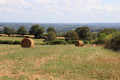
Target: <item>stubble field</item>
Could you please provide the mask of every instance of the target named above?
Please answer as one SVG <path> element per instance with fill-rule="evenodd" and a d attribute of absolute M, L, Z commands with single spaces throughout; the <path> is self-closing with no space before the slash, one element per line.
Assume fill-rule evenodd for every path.
<path fill-rule="evenodd" d="M 104 49 L 103 47 L 89 46 L 80 47 L 76 47 L 73 45 L 37 45 L 33 48 L 21 48 L 21 46 L 19 45 L 6 45 L 0 44 L 0 80 L 120 80 L 120 52 L 115 52 L 111 50 Z"/>

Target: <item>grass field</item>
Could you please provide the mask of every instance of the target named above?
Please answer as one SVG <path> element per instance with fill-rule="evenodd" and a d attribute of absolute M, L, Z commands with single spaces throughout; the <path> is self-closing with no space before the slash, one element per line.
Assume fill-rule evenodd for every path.
<path fill-rule="evenodd" d="M 47 45 L 37 45 L 33 48 L 21 48 L 20 45 L 4 45 L 0 44 L 0 80 L 120 80 L 120 52 L 113 52 L 115 51 L 105 49 L 102 47 L 87 46 L 81 47 L 76 47 L 72 45 L 53 45 L 55 46 Z"/>
<path fill-rule="evenodd" d="M 21 37 L 10 37 L 0 36 L 0 40 L 5 40 L 18 41 L 22 41 L 23 38 Z M 40 44 L 45 42 L 42 41 L 45 39 L 36 39 L 32 38 L 36 44 Z"/>

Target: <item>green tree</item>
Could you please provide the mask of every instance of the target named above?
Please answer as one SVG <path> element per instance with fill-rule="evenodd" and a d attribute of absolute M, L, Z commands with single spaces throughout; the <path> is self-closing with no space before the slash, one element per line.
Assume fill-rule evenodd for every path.
<path fill-rule="evenodd" d="M 111 34 L 111 36 L 107 39 L 106 43 L 106 47 L 114 50 L 120 50 L 120 31 L 118 31 L 116 32 Z"/>
<path fill-rule="evenodd" d="M 12 29 L 8 27 L 4 27 L 4 34 L 7 34 L 9 37 L 12 33 Z"/>
<path fill-rule="evenodd" d="M 23 26 L 21 26 L 18 30 L 17 32 L 18 34 L 23 36 L 24 35 L 28 32 L 27 31 L 25 27 Z"/>
<path fill-rule="evenodd" d="M 11 29 L 11 33 L 12 35 L 16 34 L 16 30 L 15 29 Z"/>
<path fill-rule="evenodd" d="M 57 39 L 56 35 L 53 31 L 49 31 L 51 32 L 48 32 L 47 37 L 48 42 L 49 41 L 53 41 Z"/>
<path fill-rule="evenodd" d="M 43 38 L 43 34 L 45 31 L 44 27 L 40 27 L 37 32 L 38 33 L 36 33 L 38 38 Z"/>
<path fill-rule="evenodd" d="M 51 27 L 48 27 L 47 32 L 54 31 L 52 32 L 56 33 L 55 28 Z"/>
<path fill-rule="evenodd" d="M 116 32 L 117 32 L 117 30 L 113 28 L 106 28 L 102 30 L 98 33 L 98 38 L 96 42 L 98 44 L 104 44 L 107 40 L 105 39 L 110 37 L 109 36 Z"/>
<path fill-rule="evenodd" d="M 33 25 L 30 29 L 29 34 L 30 32 L 30 34 L 35 36 L 35 38 L 42 38 L 43 33 L 45 32 L 44 28 L 39 26 L 40 25 Z"/>
<path fill-rule="evenodd" d="M 91 36 L 92 40 L 95 40 L 97 37 L 97 33 L 91 32 Z"/>
<path fill-rule="evenodd" d="M 79 36 L 80 39 L 88 40 L 92 39 L 91 38 L 90 28 L 86 26 L 82 26 L 84 27 L 79 27 L 75 29 L 75 32 L 77 32 Z"/>
<path fill-rule="evenodd" d="M 112 28 L 106 28 L 102 30 L 99 32 L 99 34 L 104 33 L 107 35 L 117 31 L 116 29 Z"/>
<path fill-rule="evenodd" d="M 78 40 L 79 39 L 79 35 L 74 31 L 69 31 L 65 34 L 66 40 Z"/>
<path fill-rule="evenodd" d="M 107 35 L 104 33 L 103 33 L 99 34 L 99 35 L 97 43 L 102 44 L 106 43 L 105 42 L 105 39 Z"/>

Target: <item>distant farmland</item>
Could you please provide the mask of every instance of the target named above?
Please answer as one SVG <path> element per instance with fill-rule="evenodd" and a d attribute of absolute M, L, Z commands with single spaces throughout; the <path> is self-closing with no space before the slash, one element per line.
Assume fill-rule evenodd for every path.
<path fill-rule="evenodd" d="M 120 23 L 2 23 L 1 21 L 0 26 L 0 31 L 4 29 L 1 27 L 6 27 L 7 26 L 12 28 L 17 29 L 21 26 L 25 26 L 25 27 L 29 32 L 30 27 L 35 24 L 37 24 L 45 28 L 46 29 L 49 27 L 54 27 L 55 28 L 57 32 L 66 32 L 72 30 L 73 30 L 78 27 L 85 26 L 91 27 L 90 28 L 92 32 L 98 32 L 102 29 L 105 28 L 109 28 L 107 27 L 111 28 L 115 28 L 119 30 L 120 30 Z"/>

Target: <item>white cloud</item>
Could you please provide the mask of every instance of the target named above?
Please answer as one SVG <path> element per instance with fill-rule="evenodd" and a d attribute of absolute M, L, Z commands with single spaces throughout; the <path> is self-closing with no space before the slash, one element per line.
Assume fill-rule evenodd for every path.
<path fill-rule="evenodd" d="M 5 2 L 6 1 L 2 0 L 0 2 L 0 4 L 4 4 Z"/>
<path fill-rule="evenodd" d="M 119 13 L 116 11 L 120 11 L 120 7 L 119 5 L 109 4 L 102 3 L 104 2 L 101 0 L 0 0 L 0 12 L 3 11 L 7 11 L 8 13 L 10 12 L 22 14 L 31 14 L 31 15 L 33 14 L 45 16 L 49 16 L 53 15 L 59 17 L 63 17 L 63 18 L 69 15 L 70 16 L 75 16 L 73 15 L 82 16 L 96 16 L 94 15 L 98 16 L 102 16 L 104 14 L 111 14 L 116 12 L 118 16 Z"/>
<path fill-rule="evenodd" d="M 120 11 L 120 8 L 117 8 L 118 11 Z"/>
<path fill-rule="evenodd" d="M 1 0 L 0 3 L 0 11 L 5 11 L 12 12 L 16 13 L 14 12 L 20 12 L 21 10 L 21 13 L 25 12 L 24 8 L 25 10 L 25 7 L 29 8 L 31 4 L 27 2 L 26 2 L 23 0 Z"/>
<path fill-rule="evenodd" d="M 114 10 L 111 8 L 107 7 L 107 9 L 106 7 L 107 11 L 112 12 Z"/>
<path fill-rule="evenodd" d="M 104 10 L 104 8 L 100 6 L 97 6 L 93 8 L 96 10 Z"/>
<path fill-rule="evenodd" d="M 0 0 L 0 4 L 2 4 L 2 6 L 0 6 L 1 7 L 3 7 L 5 9 L 9 8 L 13 9 L 13 8 L 17 10 L 22 9 L 20 10 L 25 10 L 26 8 L 34 11 L 35 10 L 40 9 L 40 10 L 42 9 L 43 11 L 47 9 L 47 10 L 49 9 L 53 9 L 48 11 L 59 12 L 63 11 L 61 10 L 68 11 L 73 14 L 73 13 L 80 12 L 86 13 L 91 11 L 92 10 L 104 10 L 105 7 L 107 11 L 112 11 L 112 8 L 108 6 L 107 8 L 107 5 L 103 5 L 102 1 L 100 0 L 53 0 L 55 1 L 51 0 L 32 0 L 25 2 L 27 1 L 21 0 Z M 45 6 L 49 6 L 51 8 L 49 8 Z"/>
<path fill-rule="evenodd" d="M 45 4 L 56 3 L 58 1 L 56 0 L 57 1 L 49 0 L 33 0 L 39 3 Z"/>

